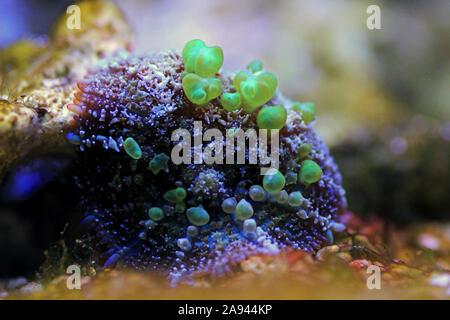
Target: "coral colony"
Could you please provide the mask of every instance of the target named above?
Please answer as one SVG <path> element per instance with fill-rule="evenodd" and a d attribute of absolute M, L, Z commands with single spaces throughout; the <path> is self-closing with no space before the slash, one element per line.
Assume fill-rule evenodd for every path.
<path fill-rule="evenodd" d="M 194 146 L 192 149 L 191 134 L 187 129 L 177 129 L 172 134 L 172 141 L 182 141 L 172 148 L 171 159 L 174 164 L 190 164 L 192 161 L 192 154 L 191 150 L 193 149 L 194 164 L 199 164 L 203 163 L 212 164 L 245 164 L 248 157 L 248 163 L 253 164 L 257 164 L 259 159 L 261 164 L 271 164 L 270 168 L 274 168 L 279 169 L 279 129 L 271 129 L 269 133 L 271 137 L 271 153 L 270 158 L 267 154 L 268 149 L 267 136 L 269 131 L 266 129 L 259 129 L 260 137 L 258 138 L 256 131 L 251 128 L 244 131 L 236 128 L 228 129 L 226 133 L 226 143 L 224 147 L 224 139 L 220 130 L 214 128 L 206 130 L 203 134 L 201 121 L 194 121 Z M 266 174 L 269 168 L 261 167 L 261 174 Z M 203 141 L 212 142 L 203 148 Z M 247 139 L 248 137 L 248 152 L 246 152 Z M 235 162 L 235 154 L 238 156 Z M 226 154 L 224 158 L 224 148 Z"/>
<path fill-rule="evenodd" d="M 181 55 L 173 51 L 136 57 L 124 51 L 101 64 L 78 83 L 79 90 L 68 109 L 74 113 L 73 130 L 66 137 L 78 147 L 79 159 L 76 181 L 83 192 L 82 208 L 85 213 L 82 224 L 90 228 L 81 241 L 103 254 L 104 267 L 123 266 L 161 271 L 174 280 L 203 271 L 219 275 L 228 271 L 233 264 L 251 254 L 272 254 L 288 247 L 312 252 L 333 242 L 333 232 L 343 231 L 345 226 L 336 221 L 346 206 L 345 193 L 341 186 L 341 177 L 325 144 L 312 128 L 316 112 L 314 104 L 289 101 L 277 89 L 277 78 L 271 73 L 265 72 L 260 61 L 251 62 L 245 70 L 234 74 L 220 71 L 224 59 L 222 50 L 219 46 L 207 47 L 201 39 L 187 42 Z M 245 148 L 245 140 L 251 146 L 255 144 L 250 133 L 266 128 L 268 139 L 259 138 L 259 145 L 269 144 L 276 153 L 276 161 L 255 161 L 250 148 Z M 227 155 L 228 161 L 223 161 L 223 136 L 227 137 L 226 147 L 236 152 Z M 236 136 L 244 137 L 244 145 L 233 142 Z M 269 168 L 263 175 L 261 168 L 264 162 Z M 191 145 L 191 140 L 208 143 Z M 259 151 L 259 157 L 263 159 L 266 153 Z M 195 161 L 195 154 L 204 156 Z M 235 153 L 240 161 L 233 162 Z M 194 154 L 194 164 L 189 160 Z M 213 134 L 206 134 L 213 128 Z"/>

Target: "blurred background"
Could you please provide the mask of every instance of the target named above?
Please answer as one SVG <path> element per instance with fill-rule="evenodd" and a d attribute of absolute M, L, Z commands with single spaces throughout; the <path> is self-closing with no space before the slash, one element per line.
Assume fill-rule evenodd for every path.
<path fill-rule="evenodd" d="M 429 220 L 448 221 L 450 213 L 450 21 L 450 1 L 444 0 L 377 1 L 355 0 L 295 0 L 277 1 L 245 0 L 197 1 L 130 0 L 117 2 L 135 31 L 135 51 L 140 52 L 174 49 L 181 50 L 189 39 L 199 38 L 210 44 L 221 45 L 225 54 L 224 69 L 239 70 L 256 58 L 262 61 L 266 70 L 277 75 L 280 90 L 292 100 L 315 102 L 318 111 L 317 130 L 323 136 L 340 168 L 348 195 L 349 209 L 361 215 L 377 215 L 400 226 Z M 60 0 L 0 0 L 0 47 L 5 47 L 22 38 L 33 38 L 44 42 L 53 22 L 72 1 Z M 39 191 L 21 194 L 21 206 L 11 201 L 10 189 L 18 177 L 12 172 L 0 188 L 0 235 L 10 233 L 27 234 L 22 228 L 38 228 L 36 217 L 29 213 L 38 200 L 52 195 L 67 176 L 63 168 L 39 186 L 45 186 Z M 366 27 L 367 7 L 375 3 L 381 7 L 381 30 L 370 30 Z M 0 274 L 22 273 L 10 265 L 0 266 Z M 51 240 L 57 239 L 57 235 L 33 244 L 41 249 L 46 248 Z M 1 241 L 1 250 L 11 251 L 20 245 Z M 49 201 L 74 205 L 63 196 Z M 25 249 L 30 239 L 19 239 Z M 50 219 L 55 219 L 52 210 L 48 210 Z M 38 258 L 31 258 L 30 264 L 37 263 Z"/>

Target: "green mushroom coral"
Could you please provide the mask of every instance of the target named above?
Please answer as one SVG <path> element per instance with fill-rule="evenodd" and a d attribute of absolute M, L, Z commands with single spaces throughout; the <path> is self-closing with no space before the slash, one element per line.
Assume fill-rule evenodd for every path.
<path fill-rule="evenodd" d="M 257 124 L 260 129 L 281 129 L 284 127 L 287 117 L 287 113 L 284 107 L 280 105 L 274 106 L 268 106 L 264 107 L 258 112 L 257 119 Z"/>
<path fill-rule="evenodd" d="M 219 70 L 223 63 L 223 53 L 222 49 L 218 46 L 214 46 L 210 47 L 206 46 L 202 40 L 196 39 L 188 42 L 183 49 L 182 56 L 185 63 L 185 68 L 186 72 L 190 73 L 194 73 L 202 77 L 208 77 L 216 74 Z"/>
<path fill-rule="evenodd" d="M 242 103 L 244 111 L 249 113 L 253 111 L 270 100 L 273 96 L 276 90 L 277 86 L 277 80 L 275 76 L 271 73 L 267 73 L 267 72 L 255 75 L 250 75 L 243 71 L 241 71 L 234 77 L 233 83 L 236 89 L 240 92 L 242 99 Z"/>
<path fill-rule="evenodd" d="M 306 185 L 319 181 L 322 175 L 322 170 L 319 165 L 315 162 L 311 160 L 304 160 L 301 165 L 300 174 L 300 180 Z"/>
<path fill-rule="evenodd" d="M 212 78 L 203 78 L 198 75 L 193 73 L 189 73 L 183 77 L 182 83 L 184 92 L 189 100 L 193 103 L 199 105 L 204 105 L 213 99 L 217 98 L 222 92 L 222 83 L 220 79 Z"/>

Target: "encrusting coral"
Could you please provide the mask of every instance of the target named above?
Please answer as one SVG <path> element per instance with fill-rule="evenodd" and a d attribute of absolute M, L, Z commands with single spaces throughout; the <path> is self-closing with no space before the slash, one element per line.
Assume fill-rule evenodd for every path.
<path fill-rule="evenodd" d="M 332 231 L 343 231 L 343 226 L 338 220 L 346 205 L 340 174 L 324 143 L 311 127 L 315 116 L 315 105 L 293 103 L 276 90 L 277 81 L 274 75 L 264 71 L 261 63 L 250 63 L 251 74 L 241 71 L 233 76 L 220 72 L 224 54 L 219 47 L 207 47 L 202 40 L 193 40 L 186 44 L 182 55 L 175 51 L 136 56 L 122 51 L 95 69 L 79 82 L 73 103 L 67 106 L 74 113 L 73 130 L 67 138 L 78 147 L 77 183 L 83 192 L 82 207 L 85 213 L 84 223 L 92 230 L 82 237 L 82 243 L 103 254 L 106 267 L 120 265 L 163 272 L 175 280 L 203 271 L 218 275 L 227 271 L 232 263 L 256 253 L 276 253 L 287 247 L 313 252 L 332 241 Z M 181 128 L 193 133 L 199 120 L 205 129 L 215 129 L 233 136 L 240 129 L 279 129 L 280 167 L 270 169 L 265 177 L 260 174 L 261 165 L 250 163 L 247 150 L 244 164 L 198 163 L 175 163 L 169 159 L 173 147 L 172 132 Z M 189 150 L 195 151 L 189 141 Z"/>

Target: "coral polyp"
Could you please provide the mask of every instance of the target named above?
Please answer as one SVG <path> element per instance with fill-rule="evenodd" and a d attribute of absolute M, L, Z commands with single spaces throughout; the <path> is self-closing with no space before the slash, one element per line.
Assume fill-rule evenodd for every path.
<path fill-rule="evenodd" d="M 203 105 L 212 100 L 216 98 L 221 94 L 222 90 L 222 84 L 219 79 L 211 78 L 203 78 L 195 74 L 191 73 L 184 76 L 183 81 L 183 88 L 185 92 L 188 99 L 193 103 L 199 105 Z"/>
<path fill-rule="evenodd" d="M 190 72 L 195 73 L 201 77 L 206 77 L 211 76 L 217 73 L 221 67 L 223 63 L 223 53 L 221 48 L 217 46 L 207 47 L 202 40 L 196 39 L 188 42 L 185 46 L 182 53 L 183 59 L 185 63 L 185 68 L 186 72 Z"/>
<path fill-rule="evenodd" d="M 129 137 L 125 139 L 123 146 L 126 153 L 132 158 L 136 160 L 140 159 L 142 155 L 142 152 L 139 146 L 133 138 Z"/>
<path fill-rule="evenodd" d="M 280 105 L 275 106 L 267 106 L 260 109 L 257 116 L 257 124 L 259 128 L 266 129 L 271 130 L 269 129 L 274 129 L 281 130 L 285 124 L 287 116 L 286 109 Z"/>
<path fill-rule="evenodd" d="M 219 71 L 223 58 L 219 49 L 212 49 L 197 41 L 188 43 L 182 55 L 175 51 L 136 56 L 124 51 L 102 63 L 81 81 L 70 110 L 74 112 L 74 129 L 69 136 L 78 150 L 79 165 L 76 180 L 83 193 L 82 207 L 85 217 L 90 217 L 91 229 L 83 237 L 81 241 L 101 253 L 100 258 L 108 268 L 118 264 L 139 269 L 153 269 L 167 274 L 176 279 L 202 271 L 218 274 L 225 272 L 231 264 L 251 254 L 278 252 L 286 247 L 313 252 L 329 242 L 330 226 L 335 226 L 346 205 L 340 174 L 324 143 L 311 126 L 311 116 L 302 119 L 303 110 L 293 110 L 294 104 L 275 90 L 278 82 L 272 74 L 262 72 L 261 63 L 252 63 L 248 68 L 256 74 L 247 75 L 244 71 L 228 75 Z M 169 157 L 176 142 L 172 141 L 172 133 L 180 128 L 194 134 L 196 121 L 202 121 L 203 130 L 216 129 L 220 131 L 274 128 L 279 129 L 279 169 L 269 169 L 269 175 L 261 175 L 261 165 L 249 163 L 249 151 L 245 152 L 245 164 L 187 163 L 175 164 Z M 305 162 L 305 157 L 320 169 L 320 179 L 317 179 L 317 168 Z M 214 90 L 208 87 L 212 82 L 217 83 Z M 191 152 L 196 153 L 196 146 L 190 145 Z M 222 92 L 234 94 L 219 97 Z"/>
<path fill-rule="evenodd" d="M 267 173 L 264 177 L 263 182 L 264 189 L 270 194 L 275 195 L 279 193 L 283 188 L 285 185 L 285 178 L 281 172 L 279 170 L 272 168 Z"/>
<path fill-rule="evenodd" d="M 277 79 L 273 74 L 269 73 L 262 73 L 254 75 L 249 75 L 244 71 L 240 71 L 235 77 L 233 83 L 235 87 L 241 94 L 243 102 L 244 110 L 247 112 L 253 112 L 257 108 L 262 105 L 269 101 L 273 96 L 275 92 L 277 85 Z"/>
<path fill-rule="evenodd" d="M 300 172 L 300 178 L 303 183 L 307 184 L 314 183 L 320 180 L 322 174 L 322 170 L 318 164 L 311 160 L 306 160 L 302 162 Z"/>
<path fill-rule="evenodd" d="M 227 92 L 222 95 L 220 100 L 222 105 L 225 110 L 231 112 L 237 110 L 241 105 L 241 96 L 238 92 L 230 93 L 232 92 Z"/>

